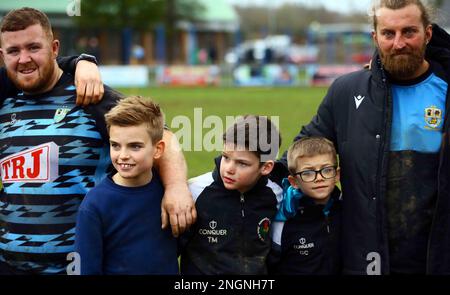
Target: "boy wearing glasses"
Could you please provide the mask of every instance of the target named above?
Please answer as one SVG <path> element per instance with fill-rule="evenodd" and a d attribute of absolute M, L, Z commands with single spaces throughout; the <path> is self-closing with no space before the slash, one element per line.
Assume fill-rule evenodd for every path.
<path fill-rule="evenodd" d="M 340 191 L 335 185 L 339 181 L 340 171 L 337 165 L 337 158 L 335 149 L 332 142 L 322 137 L 312 137 L 299 139 L 289 148 L 287 158 L 290 175 L 283 182 L 284 193 L 282 202 L 272 227 L 272 249 L 268 261 L 270 274 L 314 274 L 327 275 L 340 273 L 340 251 L 339 244 L 341 208 L 340 201 Z"/>

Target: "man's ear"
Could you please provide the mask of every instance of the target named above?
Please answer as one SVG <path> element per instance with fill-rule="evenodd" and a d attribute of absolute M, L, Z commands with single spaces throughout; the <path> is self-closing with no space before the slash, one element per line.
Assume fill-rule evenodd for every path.
<path fill-rule="evenodd" d="M 3 60 L 4 60 L 4 48 L 3 50 L 2 46 L 0 46 L 0 55 Z M 3 39 L 1 35 L 2 35 L 0 32 L 0 41 L 2 45 L 3 43 Z"/>
<path fill-rule="evenodd" d="M 432 26 L 431 24 L 429 25 L 425 28 L 425 39 L 427 45 L 430 41 L 432 37 L 433 29 L 432 31 Z"/>
<path fill-rule="evenodd" d="M 376 30 L 372 30 L 371 34 L 372 36 L 372 40 L 375 46 L 377 46 L 378 42 L 377 41 L 377 35 Z"/>
<path fill-rule="evenodd" d="M 162 140 L 161 140 L 157 142 L 154 147 L 155 151 L 155 155 L 154 153 L 153 157 L 155 160 L 160 158 L 163 154 L 165 149 L 165 142 Z"/>
<path fill-rule="evenodd" d="M 264 163 L 261 168 L 261 173 L 262 175 L 266 175 L 270 174 L 270 173 L 273 169 L 275 164 L 273 160 L 269 160 Z"/>
<path fill-rule="evenodd" d="M 296 189 L 299 189 L 298 182 L 297 184 L 297 180 L 294 176 L 290 175 L 288 176 L 288 180 L 290 184 L 290 185 Z"/>
<path fill-rule="evenodd" d="M 58 55 L 59 53 L 60 44 L 59 40 L 55 40 L 57 39 L 53 40 L 51 44 L 52 48 L 53 59 L 54 58 L 55 60 Z"/>

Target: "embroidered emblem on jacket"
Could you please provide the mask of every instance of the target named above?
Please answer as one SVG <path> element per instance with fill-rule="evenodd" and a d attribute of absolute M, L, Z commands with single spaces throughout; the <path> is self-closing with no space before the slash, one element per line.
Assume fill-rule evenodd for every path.
<path fill-rule="evenodd" d="M 442 120 L 442 110 L 435 106 L 432 106 L 425 108 L 425 120 L 426 124 L 425 128 L 431 130 L 439 130 Z"/>
<path fill-rule="evenodd" d="M 293 249 L 298 250 L 300 255 L 304 256 L 308 256 L 309 255 L 309 251 L 315 247 L 314 242 L 307 242 L 306 238 L 302 237 L 298 240 L 299 243 L 293 245 Z"/>
<path fill-rule="evenodd" d="M 271 223 L 269 218 L 265 217 L 267 218 L 264 218 L 258 222 L 257 231 L 258 236 L 260 240 L 264 242 L 267 239 Z"/>
<path fill-rule="evenodd" d="M 227 235 L 227 229 L 216 229 L 218 224 L 216 220 L 211 220 L 208 225 L 209 225 L 210 229 L 206 228 L 200 228 L 198 232 L 201 236 L 206 236 L 208 243 L 217 243 L 219 242 L 218 237 Z"/>

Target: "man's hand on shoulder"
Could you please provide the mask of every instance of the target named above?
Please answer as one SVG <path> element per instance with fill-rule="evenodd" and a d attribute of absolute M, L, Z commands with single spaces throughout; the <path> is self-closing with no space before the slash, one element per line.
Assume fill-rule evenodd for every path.
<path fill-rule="evenodd" d="M 173 236 L 177 237 L 193 224 L 196 220 L 197 214 L 195 207 L 195 203 L 189 190 L 187 183 L 187 166 L 181 148 L 175 135 L 168 130 L 164 130 L 163 139 L 166 145 L 163 155 L 155 161 L 154 165 L 160 176 L 165 189 L 164 196 L 161 203 L 161 211 L 162 229 L 166 228 L 170 222 Z"/>
<path fill-rule="evenodd" d="M 173 236 L 177 237 L 181 234 L 193 224 L 194 224 L 197 218 L 197 214 L 192 196 L 187 185 L 174 185 L 166 187 L 164 196 L 161 205 L 162 229 L 166 228 L 170 222 Z"/>
<path fill-rule="evenodd" d="M 90 104 L 96 104 L 101 101 L 104 93 L 104 87 L 101 78 L 100 72 L 97 65 L 95 63 L 85 60 L 79 60 L 76 65 L 75 78 L 75 83 L 77 95 L 76 104 L 86 106 Z"/>

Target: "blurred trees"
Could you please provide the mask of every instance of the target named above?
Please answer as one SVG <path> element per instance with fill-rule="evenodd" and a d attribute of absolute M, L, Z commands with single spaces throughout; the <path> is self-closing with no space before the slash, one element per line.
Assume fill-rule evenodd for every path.
<path fill-rule="evenodd" d="M 309 7 L 301 4 L 287 3 L 278 7 L 256 6 L 242 6 L 238 5 L 234 7 L 240 16 L 241 26 L 241 30 L 245 37 L 250 39 L 255 38 L 262 37 L 268 34 L 291 34 L 295 36 L 305 37 L 304 35 L 309 25 L 313 22 L 317 22 L 322 24 L 343 22 L 341 23 L 368 23 L 368 18 L 367 14 L 363 12 L 350 14 L 344 14 L 328 10 L 322 7 L 316 8 Z M 430 4 L 438 9 L 442 7 L 445 2 L 450 0 L 429 0 Z"/>
<path fill-rule="evenodd" d="M 193 21 L 202 9 L 202 7 L 198 0 L 117 0 L 113 1 L 107 0 L 82 0 L 81 7 L 82 12 L 80 17 L 74 18 L 79 27 L 85 29 L 112 29 L 123 30 L 125 29 L 142 31 L 151 30 L 160 24 L 164 24 L 166 35 L 166 47 L 168 51 L 168 63 L 173 59 L 174 41 L 177 21 L 186 20 Z"/>
<path fill-rule="evenodd" d="M 176 24 L 178 21 L 185 20 L 195 22 L 198 18 L 204 8 L 199 2 L 198 0 L 165 0 L 165 25 L 167 40 L 167 59 L 168 63 L 172 63 L 174 59 L 175 55 L 175 44 L 176 46 L 175 38 Z"/>
<path fill-rule="evenodd" d="M 106 0 L 89 0 L 81 2 L 81 8 L 82 12 L 80 17 L 74 18 L 82 28 L 107 28 L 120 29 L 124 28 L 143 29 L 148 29 L 153 27 L 156 23 L 161 22 L 165 9 L 165 1 L 143 0 L 118 0 L 114 1 Z"/>
<path fill-rule="evenodd" d="M 313 22 L 318 22 L 323 24 L 340 22 L 357 23 L 365 23 L 369 20 L 365 14 L 341 14 L 337 12 L 327 10 L 324 8 L 312 8 L 297 4 L 288 3 L 279 7 L 271 8 L 259 6 L 247 6 L 249 7 L 239 6 L 235 7 L 240 17 L 241 23 L 241 29 L 246 38 L 252 38 L 261 37 L 266 34 L 292 34 L 301 38 L 305 36 L 307 27 Z M 267 24 L 271 24 L 270 28 Z"/>
<path fill-rule="evenodd" d="M 439 8 L 443 5 L 445 0 L 435 0 L 433 1 L 435 6 Z"/>

